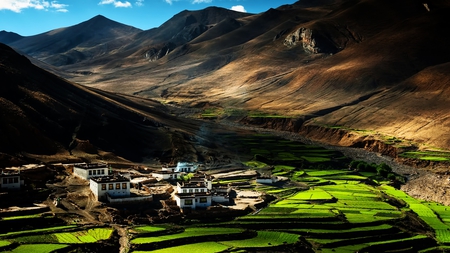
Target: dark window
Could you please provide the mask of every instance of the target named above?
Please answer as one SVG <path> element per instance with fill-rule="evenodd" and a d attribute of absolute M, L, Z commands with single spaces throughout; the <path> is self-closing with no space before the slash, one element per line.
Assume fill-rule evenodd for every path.
<path fill-rule="evenodd" d="M 102 184 L 102 190 L 106 190 L 106 184 Z"/>
<path fill-rule="evenodd" d="M 89 170 L 89 175 L 92 175 L 92 171 Z"/>
<path fill-rule="evenodd" d="M 127 189 L 127 183 L 122 183 L 122 189 Z"/>
<path fill-rule="evenodd" d="M 9 178 L 8 181 L 8 183 L 11 183 L 9 184 L 13 183 L 13 178 Z"/>
<path fill-rule="evenodd" d="M 116 183 L 116 189 L 120 189 L 120 183 Z"/>
<path fill-rule="evenodd" d="M 113 190 L 114 188 L 113 189 L 113 184 L 109 184 L 109 190 Z"/>
<path fill-rule="evenodd" d="M 14 183 L 18 183 L 18 177 L 15 177 L 14 179 Z"/>
<path fill-rule="evenodd" d="M 98 171 L 94 170 L 93 171 L 93 175 L 96 175 L 96 172 Z"/>
<path fill-rule="evenodd" d="M 7 178 L 3 178 L 3 184 L 7 184 Z"/>
<path fill-rule="evenodd" d="M 207 203 L 207 198 L 206 197 L 202 197 L 201 199 L 200 197 L 200 203 Z"/>
<path fill-rule="evenodd" d="M 193 201 L 192 203 L 192 199 L 187 199 L 184 201 L 185 205 L 192 205 Z"/>
<path fill-rule="evenodd" d="M 199 190 L 202 192 L 204 192 L 204 189 Z"/>
<path fill-rule="evenodd" d="M 199 189 L 195 189 L 196 194 L 198 191 L 199 193 Z"/>

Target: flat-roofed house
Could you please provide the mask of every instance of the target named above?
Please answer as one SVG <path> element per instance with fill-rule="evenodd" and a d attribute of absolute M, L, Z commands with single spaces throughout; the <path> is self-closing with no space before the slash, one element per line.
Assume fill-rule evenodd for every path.
<path fill-rule="evenodd" d="M 0 183 L 1 189 L 16 190 L 20 190 L 21 186 L 21 184 L 20 173 L 16 172 L 12 172 L 4 173 L 2 172 L 0 175 Z"/>
<path fill-rule="evenodd" d="M 193 177 L 190 182 L 177 182 L 177 192 L 174 196 L 178 206 L 182 209 L 187 208 L 193 209 L 200 208 L 205 208 L 211 206 L 212 199 L 209 188 L 212 182 L 207 182 L 203 176 L 203 178 L 199 177 Z"/>
<path fill-rule="evenodd" d="M 73 174 L 83 179 L 88 180 L 93 177 L 107 176 L 109 174 L 108 169 L 109 171 L 108 164 L 104 163 L 81 163 L 79 164 L 74 164 L 73 167 Z"/>
<path fill-rule="evenodd" d="M 181 174 L 182 173 L 166 170 L 160 170 L 162 171 L 154 172 L 152 174 L 153 177 L 158 179 L 159 180 L 175 180 L 179 178 Z"/>
<path fill-rule="evenodd" d="M 189 173 L 194 172 L 198 169 L 199 165 L 197 163 L 185 162 L 178 162 L 176 168 L 175 167 L 175 172 L 184 172 Z"/>
<path fill-rule="evenodd" d="M 97 200 L 106 200 L 108 197 L 108 195 L 113 198 L 118 197 L 130 197 L 130 178 L 125 177 L 121 175 L 112 175 L 110 176 L 94 177 L 90 178 L 90 188 L 93 193 L 97 198 Z"/>

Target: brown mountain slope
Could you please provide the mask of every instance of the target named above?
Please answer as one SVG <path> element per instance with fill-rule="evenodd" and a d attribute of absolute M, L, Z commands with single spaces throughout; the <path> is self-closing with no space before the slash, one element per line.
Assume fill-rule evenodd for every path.
<path fill-rule="evenodd" d="M 215 37 L 206 32 L 196 40 L 179 47 L 157 62 L 83 78 L 73 79 L 83 83 L 104 89 L 131 93 L 149 97 L 159 97 L 188 106 L 207 103 L 217 104 L 221 107 L 265 112 L 310 119 L 306 124 L 335 125 L 378 131 L 386 134 L 448 148 L 447 105 L 442 99 L 436 100 L 425 90 L 412 92 L 409 88 L 411 78 L 422 75 L 435 68 L 444 68 L 450 60 L 450 52 L 448 46 L 450 39 L 445 26 L 449 21 L 450 5 L 442 1 L 427 1 L 427 6 L 417 1 L 395 1 L 356 0 L 352 1 L 327 1 L 328 5 L 318 6 L 304 3 L 307 7 L 298 4 L 269 11 L 263 14 L 249 18 L 238 20 L 242 25 L 231 31 Z M 416 96 L 423 96 L 420 106 L 421 110 L 412 109 Z M 437 114 L 440 119 L 439 124 L 428 124 Z M 375 113 L 380 107 L 390 112 Z M 439 108 L 434 101 L 442 101 Z M 446 76 L 444 71 L 438 76 Z"/>
<path fill-rule="evenodd" d="M 206 143 L 198 134 L 200 126 L 195 122 L 184 122 L 165 113 L 165 109 L 158 103 L 148 100 L 122 96 L 115 94 L 87 89 L 81 86 L 70 83 L 32 65 L 28 59 L 19 55 L 4 44 L 0 44 L 0 76 L 2 80 L 0 87 L 0 152 L 0 160 L 1 166 L 7 166 L 11 160 L 5 157 L 32 158 L 52 155 L 51 160 L 80 159 L 94 159 L 109 160 L 119 156 L 129 160 L 138 162 L 148 158 L 159 158 L 165 161 L 169 161 L 175 157 L 183 157 L 191 159 L 197 159 L 196 152 L 191 150 L 192 142 L 199 140 Z"/>
<path fill-rule="evenodd" d="M 65 66 L 63 69 L 70 72 L 71 71 L 79 72 L 87 65 L 102 69 L 106 69 L 125 66 L 130 66 L 131 64 L 151 62 L 159 59 L 178 47 L 194 39 L 219 23 L 226 19 L 236 19 L 244 17 L 251 16 L 251 14 L 237 12 L 222 8 L 214 7 L 210 7 L 203 10 L 195 11 L 183 11 L 173 17 L 164 23 L 159 27 L 137 33 L 129 37 L 129 41 L 121 43 L 121 48 L 104 55 L 94 57 L 86 62 L 82 62 Z"/>
<path fill-rule="evenodd" d="M 447 82 L 444 69 L 450 61 L 449 36 L 446 26 L 449 22 L 450 5 L 448 1 L 432 0 L 428 1 L 348 0 L 324 0 L 320 1 L 302 1 L 252 16 L 227 18 L 213 25 L 191 40 L 179 40 L 182 44 L 176 45 L 155 30 L 146 31 L 140 34 L 147 40 L 136 41 L 127 47 L 129 51 L 107 56 L 115 60 L 105 65 L 100 60 L 92 64 L 74 65 L 67 66 L 66 70 L 94 74 L 74 76 L 71 80 L 101 89 L 159 99 L 185 106 L 213 105 L 225 110 L 256 111 L 297 118 L 306 125 L 337 125 L 345 127 L 370 130 L 449 149 L 445 97 L 449 95 L 446 89 L 439 89 L 434 93 L 425 89 L 411 89 L 412 82 L 420 77 L 424 88 L 428 82 Z M 160 54 L 150 62 L 143 60 L 153 47 Z M 191 20 L 189 11 L 176 15 L 178 22 Z M 143 43 L 159 37 L 157 46 Z M 438 124 L 430 124 L 430 119 L 439 117 Z M 413 106 L 418 103 L 414 97 L 421 97 L 420 106 Z M 187 28 L 181 25 L 167 26 L 168 32 L 170 27 Z M 440 91 L 443 97 L 434 97 Z M 172 48 L 161 49 L 170 44 Z M 434 76 L 429 73 L 439 73 Z"/>

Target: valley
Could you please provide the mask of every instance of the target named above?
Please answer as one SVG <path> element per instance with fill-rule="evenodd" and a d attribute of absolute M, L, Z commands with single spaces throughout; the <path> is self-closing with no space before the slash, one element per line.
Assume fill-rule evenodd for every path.
<path fill-rule="evenodd" d="M 357 0 L 302 0 L 257 14 L 238 12 L 216 7 L 193 11 L 182 11 L 157 28 L 141 30 L 98 15 L 81 23 L 31 36 L 0 31 L 0 167 L 3 179 L 0 194 L 0 252 L 179 252 L 448 252 L 450 245 L 450 194 L 449 84 L 450 38 L 446 26 L 449 20 L 450 3 L 438 0 L 417 1 Z M 91 181 L 78 178 L 70 167 L 82 163 L 108 164 L 110 175 L 126 175 L 132 178 L 142 177 L 151 183 L 145 187 L 135 182 L 131 192 L 151 194 L 151 200 L 138 203 L 117 204 L 98 199 L 90 186 Z M 199 163 L 202 178 L 211 178 L 214 185 L 225 185 L 237 194 L 230 204 L 216 203 L 198 210 L 179 206 L 177 183 L 188 183 L 195 173 L 186 173 L 162 180 L 169 171 L 161 172 L 179 162 Z M 11 174 L 8 168 L 37 163 L 37 170 L 17 169 Z M 6 187 L 23 185 L 19 192 Z M 18 171 L 23 181 L 13 179 Z"/>

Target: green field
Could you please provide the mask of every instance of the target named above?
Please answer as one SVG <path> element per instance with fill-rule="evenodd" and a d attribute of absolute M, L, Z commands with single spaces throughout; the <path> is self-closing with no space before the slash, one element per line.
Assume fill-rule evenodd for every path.
<path fill-rule="evenodd" d="M 247 178 L 243 179 L 224 180 L 220 183 L 239 183 L 248 182 L 245 187 L 272 195 L 273 200 L 265 206 L 258 206 L 247 215 L 234 218 L 208 220 L 207 222 L 196 216 L 192 217 L 186 216 L 181 223 L 129 226 L 130 252 L 280 252 L 296 252 L 301 246 L 310 247 L 316 252 L 443 252 L 450 246 L 450 207 L 415 199 L 387 184 L 391 182 L 400 182 L 402 178 L 391 171 L 386 164 L 369 164 L 359 161 L 353 163 L 338 152 L 265 134 L 257 134 L 249 136 L 222 135 L 224 148 L 231 147 L 238 153 L 247 154 L 248 160 L 243 160 L 244 165 L 259 172 L 288 177 L 291 181 L 278 183 L 273 185 L 257 184 Z M 12 252 L 48 252 L 55 251 L 68 247 L 71 252 L 81 252 L 80 248 L 71 249 L 80 246 L 91 246 L 106 240 L 112 244 L 114 229 L 109 227 L 84 228 L 77 226 L 59 226 L 55 225 L 44 228 L 7 230 L 0 237 L 0 248 L 5 249 L 14 248 Z M 11 217 L 0 220 L 0 226 L 29 219 L 44 219 L 38 215 Z M 211 110 L 210 115 L 223 112 Z M 444 151 L 434 156 L 445 156 Z M 423 153 L 425 158 L 432 155 Z"/>
<path fill-rule="evenodd" d="M 257 231 L 257 236 L 253 238 L 244 240 L 225 241 L 219 242 L 225 245 L 235 248 L 253 248 L 270 247 L 277 246 L 285 244 L 293 244 L 299 240 L 299 235 L 286 233 L 282 232 L 268 231 Z"/>
<path fill-rule="evenodd" d="M 205 242 L 201 243 L 198 243 L 190 244 L 179 246 L 166 248 L 162 249 L 154 250 L 151 251 L 153 253 L 169 253 L 178 252 L 199 253 L 212 253 L 221 252 L 228 249 L 230 247 L 223 244 L 215 242 Z M 133 251 L 133 253 L 137 253 L 150 252 L 150 251 Z"/>
<path fill-rule="evenodd" d="M 145 244 L 163 241 L 167 241 L 177 239 L 194 237 L 205 236 L 215 235 L 228 234 L 238 234 L 243 232 L 243 230 L 238 228 L 199 228 L 193 227 L 191 228 L 186 228 L 183 232 L 174 234 L 158 236 L 159 237 L 139 237 L 132 240 L 131 241 L 132 244 Z"/>
<path fill-rule="evenodd" d="M 62 249 L 68 247 L 68 245 L 60 244 L 29 244 L 27 245 L 21 245 L 11 251 L 7 251 L 5 252 L 20 253 L 47 253 Z"/>
<path fill-rule="evenodd" d="M 424 160 L 432 161 L 436 161 L 440 162 L 445 161 L 449 161 L 450 159 L 450 152 L 438 151 L 428 150 L 430 151 L 410 151 L 399 154 L 399 156 L 408 158 Z"/>
<path fill-rule="evenodd" d="M 57 238 L 58 243 L 76 244 L 83 243 L 94 243 L 100 240 L 104 240 L 108 239 L 111 235 L 113 231 L 113 229 L 109 228 L 96 228 L 92 229 L 75 232 L 61 233 L 57 233 L 53 235 Z"/>
<path fill-rule="evenodd" d="M 138 226 L 140 227 L 135 227 L 134 230 L 137 230 L 135 231 L 143 233 L 163 231 L 167 229 L 165 227 L 155 226 Z"/>

